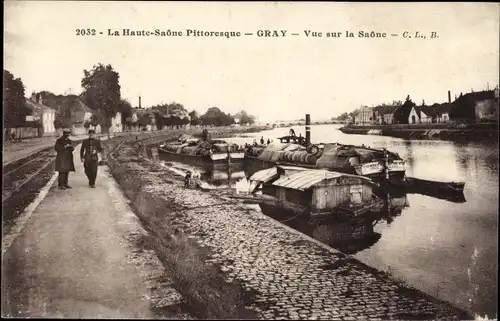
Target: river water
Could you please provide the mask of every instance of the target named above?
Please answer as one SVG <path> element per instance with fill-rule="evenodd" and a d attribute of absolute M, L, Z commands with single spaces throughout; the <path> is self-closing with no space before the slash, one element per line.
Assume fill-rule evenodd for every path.
<path fill-rule="evenodd" d="M 376 148 L 384 148 L 397 153 L 406 161 L 407 176 L 440 181 L 465 181 L 465 202 L 453 202 L 418 194 L 407 194 L 402 199 L 402 209 L 396 217 L 376 223 L 373 229 L 377 237 L 366 246 L 362 246 L 352 254 L 358 259 L 377 269 L 385 271 L 425 292 L 482 316 L 497 317 L 498 207 L 498 167 L 499 157 L 497 143 L 485 144 L 472 143 L 468 144 L 443 141 L 422 141 L 370 135 L 348 135 L 339 131 L 340 125 L 313 125 L 311 129 L 312 142 L 335 142 L 358 145 L 364 144 Z M 238 144 L 250 143 L 263 136 L 265 140 L 287 135 L 290 128 L 278 128 L 271 130 L 227 139 Z M 229 176 L 233 183 L 244 178 L 237 172 Z M 295 133 L 305 136 L 304 127 L 294 126 Z M 307 233 L 323 242 L 321 233 Z"/>

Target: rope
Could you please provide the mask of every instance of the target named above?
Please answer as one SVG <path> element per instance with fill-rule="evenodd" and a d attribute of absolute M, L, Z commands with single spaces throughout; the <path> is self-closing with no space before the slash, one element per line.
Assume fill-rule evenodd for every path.
<path fill-rule="evenodd" d="M 229 201 L 231 202 L 224 202 L 212 205 L 210 205 L 215 207 L 218 206 L 231 205 L 235 205 L 235 202 L 233 201 Z M 184 207 L 185 210 L 192 210 L 202 208 L 207 208 L 207 205 L 202 205 L 202 206 Z"/>
<path fill-rule="evenodd" d="M 306 206 L 303 211 L 302 211 L 293 217 L 282 221 L 278 221 L 282 223 L 285 222 L 289 221 L 297 217 L 305 212 L 305 210 L 310 206 Z"/>

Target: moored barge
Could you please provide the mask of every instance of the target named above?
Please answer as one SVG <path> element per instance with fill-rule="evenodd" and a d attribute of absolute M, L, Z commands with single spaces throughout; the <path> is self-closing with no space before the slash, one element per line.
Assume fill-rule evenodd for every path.
<path fill-rule="evenodd" d="M 264 146 L 249 146 L 246 151 L 245 156 L 245 161 L 248 166 L 255 169 L 261 169 L 270 168 L 277 165 L 294 166 L 298 166 L 310 169 L 323 169 L 350 174 L 364 176 L 376 180 L 385 179 L 388 175 L 390 180 L 400 181 L 404 179 L 405 175 L 405 162 L 397 154 L 384 150 L 380 150 L 362 146 L 346 145 L 336 143 L 318 144 L 306 146 L 296 143 L 286 143 L 286 137 L 281 137 L 281 142 Z"/>
<path fill-rule="evenodd" d="M 364 176 L 374 180 L 381 180 L 401 182 L 405 180 L 405 162 L 399 155 L 386 150 L 374 149 L 369 147 L 331 143 L 311 144 L 310 115 L 306 113 L 306 128 L 305 137 L 295 135 L 294 131 L 290 129 L 290 135 L 277 138 L 281 141 L 274 144 L 248 146 L 245 152 L 245 162 L 248 168 L 255 170 L 269 168 L 277 165 L 296 166 L 312 169 L 322 169 L 349 174 Z"/>
<path fill-rule="evenodd" d="M 183 135 L 176 141 L 170 142 L 160 145 L 158 149 L 159 153 L 174 161 L 191 164 L 199 166 L 221 166 L 230 165 L 236 163 L 243 163 L 245 151 L 236 144 L 231 144 L 223 140 L 200 140 L 196 138 Z"/>
<path fill-rule="evenodd" d="M 374 195 L 372 189 L 377 186 L 374 182 L 366 177 L 318 169 L 310 169 L 298 167 L 277 166 L 272 168 L 262 170 L 257 172 L 250 177 L 251 191 L 254 195 L 258 194 L 255 198 L 264 213 L 271 211 L 282 211 L 297 215 L 306 215 L 312 218 L 328 217 L 342 220 L 360 217 L 372 211 L 379 211 L 383 205 L 383 201 Z"/>

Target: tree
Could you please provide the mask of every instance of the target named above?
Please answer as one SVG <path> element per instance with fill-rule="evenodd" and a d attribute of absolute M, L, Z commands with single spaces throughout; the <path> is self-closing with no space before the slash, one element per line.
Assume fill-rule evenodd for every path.
<path fill-rule="evenodd" d="M 191 125 L 195 126 L 200 124 L 201 122 L 200 118 L 198 114 L 195 110 L 193 110 L 189 113 L 190 123 Z"/>
<path fill-rule="evenodd" d="M 227 126 L 233 124 L 235 122 L 233 117 L 223 112 L 217 107 L 212 107 L 207 110 L 207 112 L 202 116 L 201 117 L 201 121 L 206 125 L 223 126 Z"/>
<path fill-rule="evenodd" d="M 340 121 L 343 121 L 349 118 L 349 114 L 346 112 L 342 113 L 340 116 L 339 115 L 336 119 Z"/>
<path fill-rule="evenodd" d="M 93 66 L 93 69 L 88 71 L 84 69 L 84 76 L 81 82 L 84 92 L 82 93 L 82 97 L 85 103 L 92 109 L 102 111 L 104 117 L 104 121 L 101 125 L 108 130 L 111 124 L 111 118 L 115 116 L 118 111 L 120 111 L 120 105 L 122 103 L 120 96 L 119 74 L 109 65 L 104 66 L 104 65 L 100 63 L 97 65 Z"/>
<path fill-rule="evenodd" d="M 240 124 L 254 124 L 255 122 L 255 117 L 251 115 L 249 115 L 246 111 L 242 110 L 242 111 L 236 114 L 235 117 L 235 118 L 239 118 L 240 122 Z"/>
<path fill-rule="evenodd" d="M 126 124 L 127 118 L 132 116 L 132 107 L 130 103 L 126 100 L 125 99 L 121 99 L 118 108 L 118 110 L 121 114 L 121 120 L 122 124 Z"/>
<path fill-rule="evenodd" d="M 101 124 L 101 127 L 104 122 L 105 122 L 103 118 L 103 114 L 98 111 L 93 113 L 90 119 L 90 125 L 92 125 L 94 127 Z"/>
<path fill-rule="evenodd" d="M 139 126 L 144 128 L 148 125 L 150 125 L 152 124 L 152 120 L 150 114 L 146 113 L 145 113 L 140 116 L 139 115 L 138 124 Z"/>
<path fill-rule="evenodd" d="M 417 106 L 416 105 L 411 99 L 409 95 L 408 95 L 405 100 L 406 101 L 402 104 L 401 108 L 399 108 L 394 112 L 394 116 L 393 116 L 396 123 L 402 124 L 406 124 L 409 122 L 408 118 L 411 111 L 413 107 Z"/>
<path fill-rule="evenodd" d="M 131 130 L 132 126 L 134 126 L 137 124 L 133 122 L 133 117 L 131 116 L 126 118 L 125 123 L 127 130 Z"/>
<path fill-rule="evenodd" d="M 3 71 L 4 91 L 4 127 L 11 128 L 20 127 L 26 122 L 26 116 L 32 113 L 26 105 L 25 98 L 25 90 L 23 82 L 20 78 L 14 78 L 13 74 L 6 70 Z"/>
<path fill-rule="evenodd" d="M 59 128 L 63 128 L 64 126 L 63 122 L 58 118 L 56 118 L 53 123 L 54 124 L 54 128 L 58 129 Z"/>
<path fill-rule="evenodd" d="M 156 126 L 158 130 L 162 130 L 165 124 L 165 122 L 164 117 L 159 113 L 161 112 L 155 111 L 153 114 L 155 118 Z"/>
<path fill-rule="evenodd" d="M 155 111 L 155 119 L 157 123 L 157 127 L 160 121 L 162 127 L 165 126 L 178 127 L 182 125 L 188 124 L 190 120 L 190 116 L 185 108 L 181 103 L 172 102 L 168 104 L 163 103 L 160 105 L 154 106 L 153 108 Z"/>

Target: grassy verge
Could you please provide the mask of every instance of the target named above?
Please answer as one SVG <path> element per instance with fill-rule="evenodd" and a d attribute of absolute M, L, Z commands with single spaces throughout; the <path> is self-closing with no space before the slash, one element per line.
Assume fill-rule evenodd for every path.
<path fill-rule="evenodd" d="M 119 143 L 113 141 L 105 142 L 105 147 L 109 152 L 108 163 L 112 174 L 120 185 L 125 195 L 131 202 L 132 208 L 143 224 L 150 232 L 151 236 L 150 241 L 158 256 L 175 283 L 174 287 L 183 295 L 190 310 L 195 317 L 213 319 L 223 319 L 232 318 L 239 319 L 256 318 L 255 313 L 245 308 L 250 299 L 250 294 L 244 290 L 239 284 L 227 283 L 223 274 L 218 267 L 205 262 L 210 258 L 210 249 L 201 247 L 194 241 L 186 236 L 181 229 L 176 228 L 174 223 L 177 218 L 183 215 L 183 207 L 175 204 L 164 197 L 148 191 L 147 186 L 154 183 L 152 172 L 160 170 L 145 159 L 132 143 L 123 143 L 117 152 L 112 153 Z M 174 178 L 170 177 L 170 184 L 182 184 Z"/>

